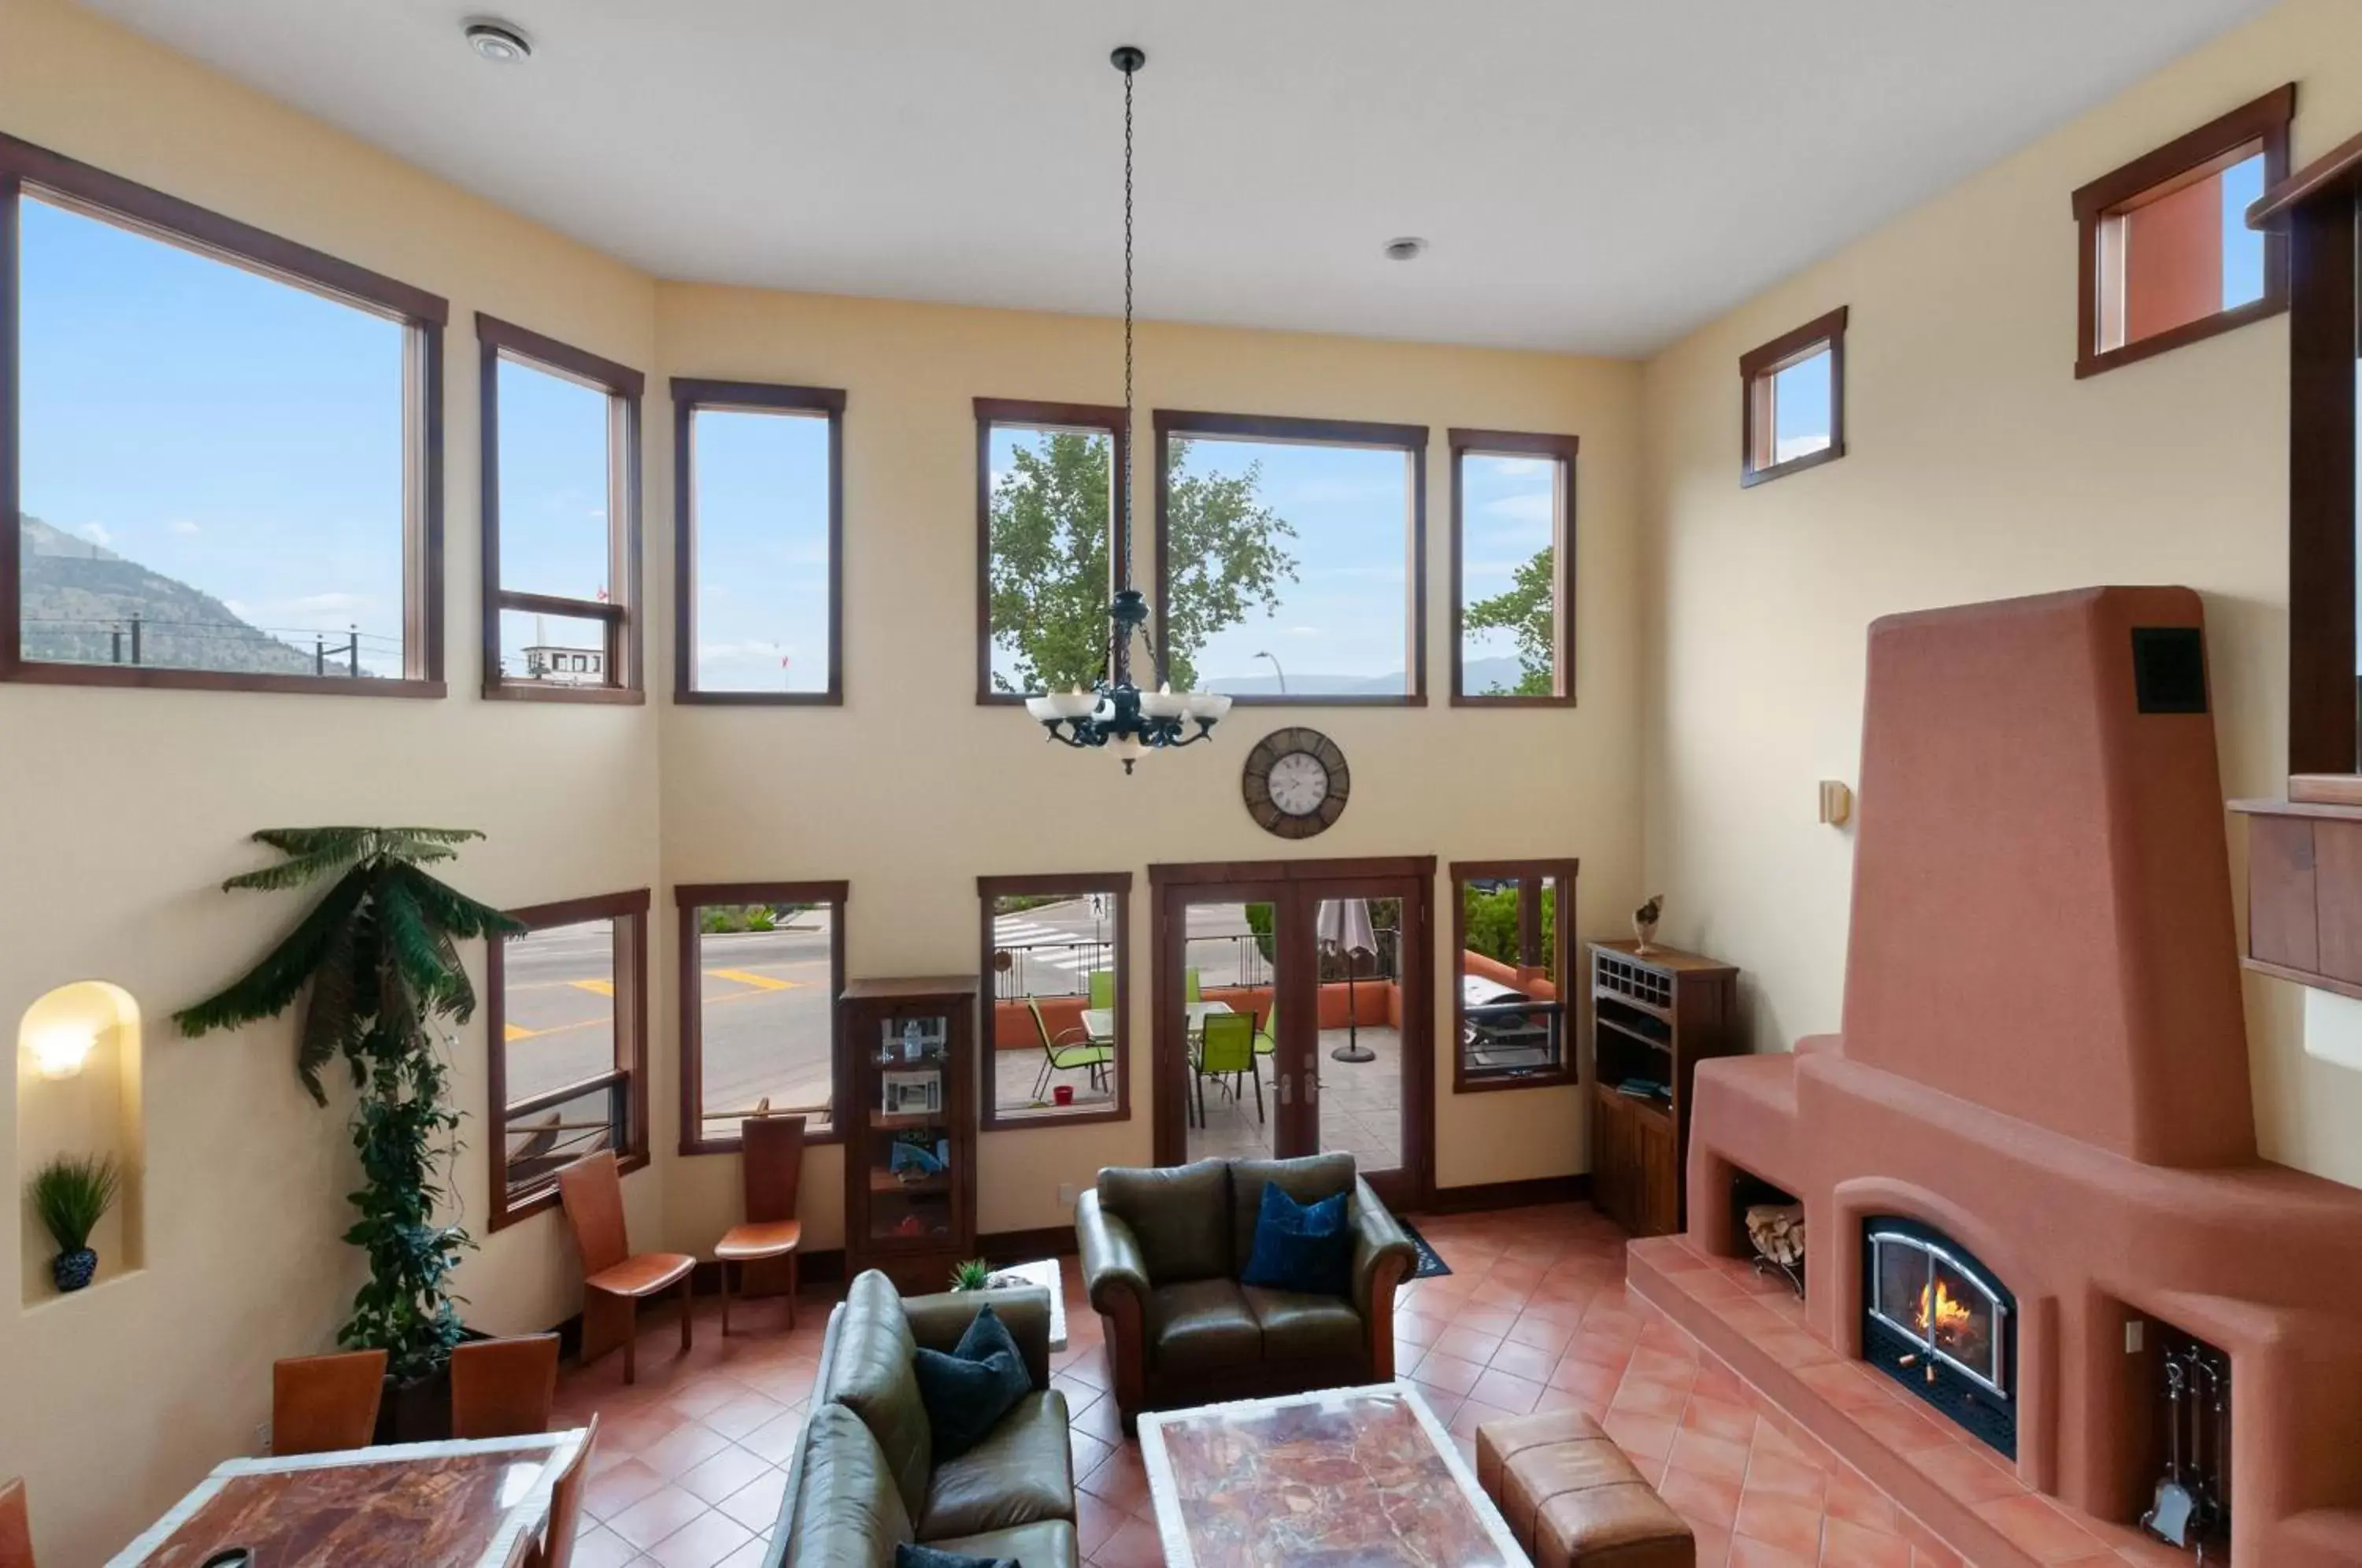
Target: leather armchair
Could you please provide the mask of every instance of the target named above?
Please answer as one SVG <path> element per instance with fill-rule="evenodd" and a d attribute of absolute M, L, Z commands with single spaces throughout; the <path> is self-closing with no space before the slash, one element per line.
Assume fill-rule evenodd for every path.
<path fill-rule="evenodd" d="M 1115 1397 L 1127 1429 L 1140 1410 L 1392 1379 L 1394 1291 L 1416 1264 L 1408 1239 L 1344 1154 L 1293 1160 L 1210 1160 L 1155 1170 L 1107 1168 L 1077 1204 L 1076 1225 L 1081 1266 L 1092 1305 L 1105 1320 Z M 1350 1297 L 1314 1296 L 1242 1285 L 1237 1277 L 1248 1263 L 1264 1183 L 1275 1182 L 1299 1201 L 1310 1203 L 1345 1191 L 1354 1242 Z"/>

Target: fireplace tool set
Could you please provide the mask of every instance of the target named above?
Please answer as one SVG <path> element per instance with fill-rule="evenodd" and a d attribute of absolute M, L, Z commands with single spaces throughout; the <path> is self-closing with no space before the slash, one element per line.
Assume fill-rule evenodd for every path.
<path fill-rule="evenodd" d="M 2220 1539 L 2228 1517 L 2224 1469 L 2229 1451 L 2228 1368 L 2204 1346 L 2193 1344 L 2169 1349 L 2162 1357 L 2168 1410 L 2168 1469 L 2157 1486 L 2154 1506 L 2141 1522 L 2152 1534 L 2180 1548 L 2195 1549 L 2199 1563 L 2210 1562 L 2209 1546 Z"/>

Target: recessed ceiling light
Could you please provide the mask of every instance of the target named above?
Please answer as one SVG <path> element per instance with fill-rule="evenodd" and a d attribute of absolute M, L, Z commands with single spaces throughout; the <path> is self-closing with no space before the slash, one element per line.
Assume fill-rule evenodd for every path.
<path fill-rule="evenodd" d="M 481 57 L 495 63 L 507 64 L 521 63 L 529 58 L 533 49 L 529 40 L 520 29 L 498 21 L 481 20 L 469 23 L 465 27 L 465 36 L 471 49 Z"/>
<path fill-rule="evenodd" d="M 1401 237 L 1387 241 L 1382 248 L 1382 253 L 1389 259 L 1396 261 L 1407 261 L 1415 259 L 1424 253 L 1429 243 L 1425 238 L 1415 237 Z"/>

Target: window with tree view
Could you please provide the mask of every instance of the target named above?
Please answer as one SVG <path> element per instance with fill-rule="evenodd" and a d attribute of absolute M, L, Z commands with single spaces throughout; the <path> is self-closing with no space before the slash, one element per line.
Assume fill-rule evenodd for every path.
<path fill-rule="evenodd" d="M 1175 688 L 1220 691 L 1248 701 L 1423 701 L 1424 427 L 1160 411 L 1155 416 L 1160 466 L 1156 493 L 1158 584 L 1165 677 Z"/>
<path fill-rule="evenodd" d="M 1573 436 L 1455 429 L 1451 431 L 1455 642 L 1453 701 L 1554 703 L 1573 700 L 1571 616 L 1564 613 L 1573 579 L 1573 471 L 1577 442 Z"/>
<path fill-rule="evenodd" d="M 803 1115 L 809 1138 L 833 1135 L 838 1048 L 836 998 L 844 988 L 844 953 L 842 938 L 847 884 L 835 882 L 684 885 L 676 889 L 681 945 L 682 1152 L 690 1154 L 739 1148 L 742 1122 L 759 1114 Z"/>
<path fill-rule="evenodd" d="M 1455 895 L 1455 1017 L 1458 1026 L 1455 1079 L 1458 1088 L 1524 1087 L 1565 1081 L 1573 1075 L 1573 1058 L 1567 1033 L 1573 1015 L 1567 1004 L 1572 973 L 1572 901 L 1577 868 L 1572 860 L 1457 863 L 1451 867 Z"/>
<path fill-rule="evenodd" d="M 417 294 L 406 313 L 387 303 L 412 292 L 135 186 L 0 138 L 0 175 L 21 173 L 22 187 L 0 178 L 0 200 L 15 216 L 15 364 L 2 365 L 20 454 L 17 495 L 0 497 L 17 534 L 17 623 L 0 662 L 23 678 L 149 685 L 266 686 L 411 694 L 400 683 L 440 680 L 439 651 L 426 635 L 428 536 L 439 513 L 424 444 L 428 363 L 438 348 L 443 302 Z M 336 291 L 319 280 L 330 272 L 384 288 L 375 299 Z M 65 195 L 35 182 L 45 174 L 78 187 Z M 115 203 L 138 208 L 138 219 L 116 217 Z"/>
<path fill-rule="evenodd" d="M 1121 458 L 1125 415 L 1120 408 L 977 398 L 981 570 L 979 701 L 1019 701 L 1026 694 L 1090 689 L 1101 678 L 1109 656 L 1114 475 Z"/>

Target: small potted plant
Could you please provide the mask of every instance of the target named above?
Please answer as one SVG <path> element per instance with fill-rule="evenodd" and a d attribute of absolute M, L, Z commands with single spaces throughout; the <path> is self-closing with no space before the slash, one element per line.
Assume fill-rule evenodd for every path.
<path fill-rule="evenodd" d="M 955 1264 L 950 1275 L 950 1289 L 955 1292 L 979 1291 L 991 1286 L 992 1272 L 985 1259 L 974 1259 Z"/>
<path fill-rule="evenodd" d="M 60 1155 L 41 1166 L 30 1180 L 29 1190 L 35 1209 L 59 1250 L 51 1264 L 52 1279 L 60 1293 L 76 1292 L 91 1284 L 96 1272 L 98 1255 L 88 1244 L 89 1237 L 117 1198 L 121 1174 L 112 1155 Z"/>

